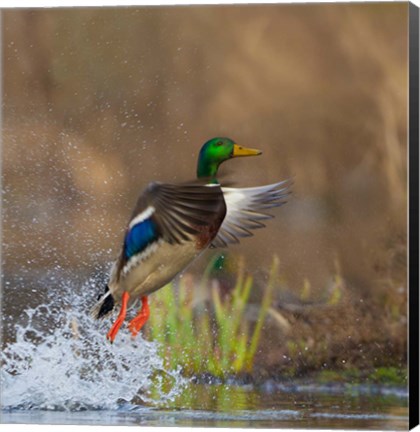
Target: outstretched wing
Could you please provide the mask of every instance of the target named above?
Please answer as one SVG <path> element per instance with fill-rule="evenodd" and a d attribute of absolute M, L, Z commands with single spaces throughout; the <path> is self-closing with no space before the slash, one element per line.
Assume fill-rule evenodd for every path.
<path fill-rule="evenodd" d="M 191 240 L 202 231 L 203 226 L 216 225 L 218 229 L 226 213 L 226 207 L 220 186 L 210 187 L 199 184 L 192 184 L 174 185 L 154 182 L 150 184 L 139 198 L 131 218 L 125 235 L 123 255 L 127 260 L 136 254 L 140 253 L 149 245 L 158 239 L 162 239 L 171 244 L 177 244 Z"/>
<path fill-rule="evenodd" d="M 225 247 L 229 244 L 234 243 L 239 243 L 239 239 L 243 237 L 248 237 L 253 235 L 252 230 L 266 226 L 261 221 L 275 217 L 265 212 L 271 208 L 280 206 L 286 203 L 288 197 L 291 193 L 290 189 L 292 181 L 289 179 L 278 183 L 264 186 L 248 188 L 228 188 L 222 187 L 222 191 L 226 202 L 226 215 L 216 237 L 212 242 L 211 247 Z"/>

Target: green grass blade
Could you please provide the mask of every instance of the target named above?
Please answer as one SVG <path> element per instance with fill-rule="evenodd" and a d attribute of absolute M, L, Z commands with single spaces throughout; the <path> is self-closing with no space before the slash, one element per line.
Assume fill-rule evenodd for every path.
<path fill-rule="evenodd" d="M 270 272 L 269 280 L 263 297 L 257 321 L 252 337 L 250 346 L 249 350 L 247 354 L 246 364 L 246 368 L 249 372 L 252 370 L 254 357 L 258 346 L 261 334 L 262 327 L 269 308 L 271 303 L 271 295 L 278 273 L 279 264 L 279 260 L 277 256 L 274 256 L 272 266 Z"/>

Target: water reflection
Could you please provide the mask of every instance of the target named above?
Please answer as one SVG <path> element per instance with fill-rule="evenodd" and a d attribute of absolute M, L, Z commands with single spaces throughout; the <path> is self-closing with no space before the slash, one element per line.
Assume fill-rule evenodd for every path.
<path fill-rule="evenodd" d="M 401 430 L 408 427 L 406 396 L 402 399 L 397 392 L 383 396 L 374 393 L 358 395 L 345 393 L 306 392 L 297 388 L 294 392 L 277 391 L 268 393 L 247 386 L 203 385 L 189 384 L 179 396 L 165 408 L 159 408 L 129 404 L 123 404 L 116 410 L 69 412 L 39 411 L 12 411 L 3 413 L 3 422 L 18 423 L 84 424 L 107 425 L 177 426 L 248 427 L 275 428 L 317 428 Z"/>

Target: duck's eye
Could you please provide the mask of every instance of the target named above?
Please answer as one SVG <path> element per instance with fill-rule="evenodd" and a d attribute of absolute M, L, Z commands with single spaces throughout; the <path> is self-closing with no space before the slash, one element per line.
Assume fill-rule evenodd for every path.
<path fill-rule="evenodd" d="M 224 144 L 222 143 L 224 142 L 220 141 L 216 143 L 216 146 L 221 146 Z"/>

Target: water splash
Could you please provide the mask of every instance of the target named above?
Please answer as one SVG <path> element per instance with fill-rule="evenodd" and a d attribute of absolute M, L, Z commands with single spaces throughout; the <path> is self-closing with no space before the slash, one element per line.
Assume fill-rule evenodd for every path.
<path fill-rule="evenodd" d="M 158 354 L 158 344 L 144 339 L 139 335 L 133 340 L 127 330 L 122 328 L 113 346 L 106 341 L 105 336 L 110 325 L 110 321 L 101 322 L 95 321 L 89 316 L 86 300 L 86 292 L 94 292 L 91 286 L 97 283 L 92 278 L 78 290 L 75 284 L 61 281 L 59 289 L 49 290 L 49 299 L 39 306 L 26 310 L 15 328 L 15 337 L 13 342 L 8 343 L 2 351 L 1 390 L 2 409 L 34 409 L 57 410 L 116 409 L 125 404 L 139 405 L 146 404 L 164 404 L 173 400 L 182 390 L 187 383 L 178 370 L 167 370 Z"/>

